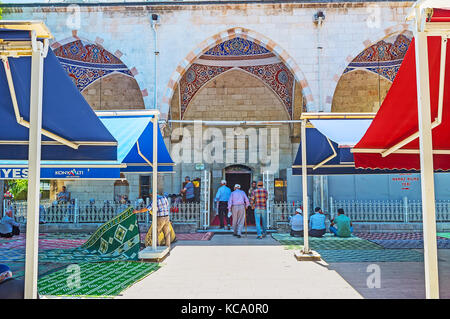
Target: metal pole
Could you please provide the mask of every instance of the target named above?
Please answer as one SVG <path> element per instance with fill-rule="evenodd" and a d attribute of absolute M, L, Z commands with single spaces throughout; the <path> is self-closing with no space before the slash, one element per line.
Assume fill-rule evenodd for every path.
<path fill-rule="evenodd" d="M 35 50 L 33 50 L 31 58 L 31 79 L 30 102 L 30 119 L 28 161 L 28 183 L 27 206 L 26 245 L 25 268 L 25 286 L 24 295 L 25 299 L 37 299 L 38 256 L 39 217 L 39 201 L 41 146 L 42 106 L 43 84 L 43 44 L 37 40 Z M 32 41 L 36 41 L 36 36 L 35 31 L 32 31 Z"/>
<path fill-rule="evenodd" d="M 436 227 L 435 204 L 434 177 L 431 121 L 430 96 L 428 58 L 428 50 L 427 35 L 423 32 L 415 32 L 416 71 L 417 81 L 418 116 L 420 157 L 421 183 L 424 247 L 425 285 L 427 299 L 435 299 L 439 298 L 438 266 L 437 253 Z"/>
<path fill-rule="evenodd" d="M 157 202 L 157 184 L 158 162 L 157 158 L 158 144 L 157 146 L 158 140 L 158 115 L 155 114 L 152 120 L 153 124 L 153 155 L 152 166 L 153 164 L 152 171 L 152 212 L 153 210 L 152 217 L 152 248 L 155 252 L 157 248 L 158 233 L 157 235 L 157 209 L 158 211 Z"/>
<path fill-rule="evenodd" d="M 302 185 L 303 207 L 303 214 L 304 236 L 304 244 L 303 253 L 309 253 L 310 251 L 309 247 L 308 226 L 308 208 L 307 185 L 307 179 L 306 146 L 306 120 L 303 120 L 301 124 L 301 143 L 302 165 Z"/>

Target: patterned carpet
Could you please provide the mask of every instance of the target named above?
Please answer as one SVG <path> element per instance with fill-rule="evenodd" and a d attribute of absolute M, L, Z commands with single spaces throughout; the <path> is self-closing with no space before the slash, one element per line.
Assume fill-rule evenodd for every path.
<path fill-rule="evenodd" d="M 384 233 L 355 233 L 355 235 L 363 239 L 372 240 L 422 240 L 423 238 L 423 233 L 421 232 L 412 232 L 414 233 L 405 232 L 397 233 L 393 232 L 388 232 Z M 438 238 L 444 239 L 446 237 L 439 234 L 447 234 L 445 233 L 438 233 Z M 449 235 L 448 239 L 449 237 L 450 239 L 450 233 L 448 233 Z"/>
<path fill-rule="evenodd" d="M 450 239 L 450 232 L 443 232 L 441 233 L 437 233 L 437 235 L 438 237 Z"/>
<path fill-rule="evenodd" d="M 327 240 L 322 242 L 314 240 L 315 241 L 310 241 L 310 248 L 316 250 L 355 250 L 360 249 L 364 250 L 379 249 L 383 249 L 383 247 L 369 241 L 364 240 L 356 241 L 357 240 L 352 241 L 348 241 L 342 240 L 343 241 L 333 240 Z M 299 242 L 298 241 L 280 240 L 279 242 L 284 245 L 286 249 L 299 249 L 303 248 L 303 241 Z"/>
<path fill-rule="evenodd" d="M 83 263 L 79 264 L 80 278 L 79 282 L 76 281 L 75 272 L 76 274 L 76 266 L 69 271 L 65 268 L 42 277 L 38 281 L 38 290 L 41 295 L 62 296 L 89 296 L 94 297 L 105 296 L 116 296 L 128 287 L 160 268 L 160 265 L 155 263 L 131 262 L 112 262 L 108 263 Z"/>
<path fill-rule="evenodd" d="M 65 239 L 63 234 L 61 234 L 61 238 L 57 239 L 48 239 L 41 237 L 39 239 L 39 249 L 45 250 L 50 249 L 66 249 L 75 248 L 82 245 L 87 241 L 84 239 Z M 0 245 L 0 249 L 25 249 L 26 245 L 25 246 L 26 240 L 24 239 L 20 239 L 13 241 Z"/>
<path fill-rule="evenodd" d="M 343 238 L 332 235 L 334 234 L 326 233 L 322 238 L 314 237 L 309 237 L 310 242 L 311 241 L 321 241 L 319 242 L 328 241 L 361 241 L 361 238 L 354 236 Z M 289 240 L 294 241 L 303 242 L 303 238 L 301 237 L 293 237 L 288 233 L 272 233 L 272 237 L 277 241 L 282 240 Z"/>
<path fill-rule="evenodd" d="M 413 240 L 409 239 L 411 240 L 371 240 L 371 242 L 375 243 L 381 246 L 386 249 L 423 249 L 424 245 L 423 240 Z M 438 249 L 450 249 L 450 240 L 446 239 L 437 239 L 437 245 Z"/>
<path fill-rule="evenodd" d="M 375 250 L 318 250 L 318 252 L 327 263 L 350 262 L 423 262 L 423 257 L 422 253 L 413 250 L 403 249 L 379 249 Z"/>
<path fill-rule="evenodd" d="M 310 247 L 315 250 L 324 249 L 342 249 L 382 249 L 382 247 L 378 245 L 367 240 L 362 239 L 355 236 L 344 238 L 337 237 L 331 234 L 327 233 L 321 238 L 309 237 Z M 303 237 L 293 237 L 288 234 L 277 233 L 273 233 L 272 237 L 283 245 L 284 245 L 286 249 L 298 249 L 302 248 L 303 242 Z"/>
<path fill-rule="evenodd" d="M 213 237 L 214 233 L 212 232 L 208 232 L 204 233 L 178 233 L 176 236 L 177 240 L 185 240 L 189 241 L 194 240 L 205 241 L 209 240 Z"/>
<path fill-rule="evenodd" d="M 56 263 L 53 262 L 49 263 L 39 263 L 38 268 L 38 277 L 40 277 L 44 275 L 59 269 L 68 265 L 69 264 Z M 13 274 L 13 277 L 23 279 L 25 270 L 25 263 L 23 262 L 8 262 L 7 264 L 10 268 Z"/>
<path fill-rule="evenodd" d="M 424 247 L 423 246 L 423 240 L 406 238 L 417 238 L 419 233 L 386 233 L 364 234 L 347 238 L 340 238 L 328 233 L 322 238 L 309 237 L 310 243 L 310 248 L 316 251 L 321 255 L 322 259 L 329 263 L 348 262 L 423 262 L 423 253 L 411 249 Z M 281 243 L 287 249 L 297 249 L 299 250 L 303 248 L 303 238 L 296 237 L 292 237 L 288 234 L 273 233 L 272 237 Z M 438 240 L 438 245 L 443 248 L 450 247 L 450 240 Z M 374 238 L 404 238 L 402 239 L 372 239 Z"/>

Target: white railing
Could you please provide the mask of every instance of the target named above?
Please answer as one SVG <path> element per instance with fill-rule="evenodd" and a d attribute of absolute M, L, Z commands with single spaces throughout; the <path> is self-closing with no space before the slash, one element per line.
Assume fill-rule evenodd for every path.
<path fill-rule="evenodd" d="M 170 219 L 172 222 L 183 223 L 196 223 L 198 228 L 202 227 L 205 222 L 202 218 L 203 214 L 201 214 L 200 203 L 181 203 L 177 204 L 173 204 L 171 208 Z"/>
<path fill-rule="evenodd" d="M 272 221 L 272 225 L 276 226 L 276 223 L 283 222 L 289 222 L 289 217 L 294 215 L 296 209 L 302 207 L 302 201 L 298 201 L 294 202 L 274 202 L 273 205 L 271 214 L 269 215 Z M 308 203 L 309 203 L 308 207 L 309 215 L 311 215 L 313 211 L 312 202 L 308 196 Z"/>
<path fill-rule="evenodd" d="M 124 204 L 113 202 L 106 202 L 99 204 L 88 202 L 81 202 L 74 200 L 69 203 L 56 203 L 49 201 L 40 201 L 40 207 L 39 218 L 40 222 L 51 223 L 104 223 L 117 215 L 131 205 L 136 209 L 140 209 L 148 205 L 143 202 L 131 204 Z M 200 217 L 200 203 L 181 203 L 171 206 L 170 212 L 171 222 L 191 223 L 195 223 L 200 227 L 201 218 Z M 13 211 L 16 221 L 22 223 L 26 223 L 27 205 L 26 201 L 12 201 L 4 204 L 6 207 L 10 207 Z M 141 213 L 137 215 L 138 222 L 148 224 L 151 222 L 151 216 L 147 213 Z"/>
<path fill-rule="evenodd" d="M 330 210 L 332 218 L 337 213 L 337 209 L 342 208 L 345 212 L 353 221 L 360 222 L 422 222 L 422 205 L 420 200 L 409 200 L 405 196 L 402 200 L 389 200 L 385 201 L 377 200 L 335 200 L 330 197 Z M 439 222 L 450 222 L 450 200 L 441 200 L 436 202 L 436 220 Z"/>
<path fill-rule="evenodd" d="M 325 212 L 329 218 L 333 218 L 339 208 L 343 208 L 346 214 L 355 222 L 422 222 L 422 205 L 420 200 L 407 200 L 409 199 L 384 201 L 370 200 L 335 200 L 330 197 L 329 212 Z M 130 205 L 111 202 L 107 202 L 99 204 L 94 204 L 74 200 L 70 203 L 58 204 L 48 201 L 41 201 L 40 218 L 40 222 L 53 223 L 103 223 L 117 215 Z M 174 203 L 170 209 L 170 217 L 172 222 L 181 223 L 195 223 L 198 228 L 204 227 L 206 221 L 201 213 L 201 203 Z M 296 202 L 274 202 L 269 215 L 271 226 L 276 227 L 279 222 L 288 222 L 290 216 L 295 215 L 295 209 L 302 206 L 302 201 Z M 26 222 L 27 201 L 10 201 L 4 203 L 4 207 L 12 207 L 16 221 L 22 223 Z M 436 202 L 436 221 L 441 222 L 450 222 L 450 200 L 441 200 Z M 146 213 L 137 214 L 138 222 L 147 224 L 151 223 L 151 216 Z M 146 207 L 147 203 L 142 202 L 131 205 L 138 209 Z M 309 215 L 313 210 L 311 199 L 309 199 Z"/>

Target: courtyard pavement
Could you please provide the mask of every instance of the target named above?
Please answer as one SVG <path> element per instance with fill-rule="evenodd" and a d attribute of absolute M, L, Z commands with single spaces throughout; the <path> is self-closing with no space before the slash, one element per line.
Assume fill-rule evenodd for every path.
<path fill-rule="evenodd" d="M 360 294 L 334 270 L 330 270 L 323 264 L 315 262 L 300 262 L 295 259 L 292 250 L 285 250 L 279 243 L 269 236 L 261 240 L 257 240 L 255 234 L 249 234 L 247 238 L 243 237 L 239 239 L 231 235 L 216 235 L 209 241 L 187 241 L 175 243 L 170 255 L 163 262 L 163 267 L 156 272 L 122 292 L 118 298 L 178 298 L 185 299 L 208 298 L 240 299 L 289 298 L 361 298 Z"/>
<path fill-rule="evenodd" d="M 368 288 L 367 279 L 370 274 L 366 267 L 374 263 L 351 263 L 301 262 L 297 261 L 293 256 L 294 250 L 287 250 L 270 236 L 258 241 L 255 234 L 249 234 L 247 238 L 243 237 L 239 239 L 227 234 L 217 234 L 209 241 L 179 241 L 173 245 L 171 253 L 163 262 L 163 267 L 156 272 L 121 293 L 117 298 L 150 298 L 213 299 L 217 298 L 258 299 L 273 298 L 277 299 L 330 298 L 356 299 L 363 298 L 425 298 L 423 262 L 383 262 L 375 263 L 380 267 L 381 283 L 380 288 Z M 440 249 L 439 254 L 439 265 L 441 298 L 450 298 L 450 250 Z"/>

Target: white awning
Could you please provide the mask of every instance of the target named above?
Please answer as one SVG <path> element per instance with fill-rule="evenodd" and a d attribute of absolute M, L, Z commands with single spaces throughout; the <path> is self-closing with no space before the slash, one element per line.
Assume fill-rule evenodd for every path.
<path fill-rule="evenodd" d="M 309 119 L 310 123 L 324 135 L 334 142 L 343 147 L 348 146 L 354 146 L 363 136 L 372 122 L 372 119 Z"/>

